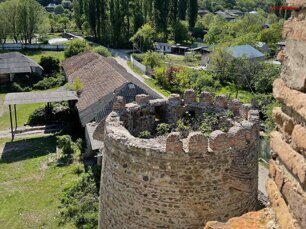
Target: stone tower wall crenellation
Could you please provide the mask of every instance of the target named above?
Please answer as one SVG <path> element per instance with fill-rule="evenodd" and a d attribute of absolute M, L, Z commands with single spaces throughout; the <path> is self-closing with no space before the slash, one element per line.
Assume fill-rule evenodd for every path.
<path fill-rule="evenodd" d="M 136 97 L 135 103 L 125 104 L 120 97 L 115 105 L 114 110 L 105 121 L 104 145 L 100 197 L 100 228 L 200 228 L 209 220 L 225 220 L 231 217 L 240 215 L 256 208 L 257 202 L 257 173 L 259 132 L 258 127 L 258 112 L 249 105 L 243 105 L 237 100 L 229 101 L 226 96 L 214 96 L 207 92 L 202 93 L 198 99 L 193 90 L 187 90 L 183 100 L 177 95 L 172 95 L 167 99 L 149 101 L 146 95 L 140 95 Z M 187 111 L 199 115 L 211 109 L 221 113 L 230 110 L 243 118 L 235 120 L 227 133 L 217 129 L 207 136 L 199 132 L 190 132 L 186 138 L 180 132 L 172 132 L 166 136 L 147 139 L 142 139 L 135 137 L 141 131 L 153 129 L 157 119 L 170 123 L 174 123 Z"/>

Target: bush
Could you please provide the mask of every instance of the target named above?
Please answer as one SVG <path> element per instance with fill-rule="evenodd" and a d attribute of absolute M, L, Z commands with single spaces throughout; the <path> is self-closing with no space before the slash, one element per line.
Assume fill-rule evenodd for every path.
<path fill-rule="evenodd" d="M 184 120 L 180 119 L 179 119 L 176 124 L 177 128 L 177 131 L 181 132 L 183 135 L 184 136 L 186 137 L 191 129 L 192 128 L 188 125 L 190 124 L 185 123 Z"/>
<path fill-rule="evenodd" d="M 32 88 L 27 86 L 25 87 L 23 87 L 19 84 L 15 82 L 14 82 L 11 87 L 13 91 L 18 92 L 28 92 L 32 90 Z"/>
<path fill-rule="evenodd" d="M 142 131 L 144 132 L 140 132 L 138 135 L 138 137 L 143 139 L 147 139 L 151 138 L 151 133 L 148 131 Z"/>
<path fill-rule="evenodd" d="M 63 14 L 65 11 L 63 6 L 61 5 L 57 5 L 54 9 L 54 13 L 57 14 Z"/>
<path fill-rule="evenodd" d="M 162 124 L 158 124 L 156 129 L 157 135 L 164 135 L 170 132 L 170 128 L 169 124 L 165 123 L 160 123 Z"/>
<path fill-rule="evenodd" d="M 74 153 L 73 144 L 71 137 L 68 135 L 63 135 L 65 136 L 61 136 L 57 137 L 57 144 L 58 146 L 62 151 L 64 155 L 72 155 Z"/>
<path fill-rule="evenodd" d="M 70 136 L 68 135 L 65 135 L 57 137 L 57 142 L 58 148 L 62 149 L 61 150 L 61 154 L 58 158 L 58 162 L 57 160 L 58 165 L 67 165 L 72 163 L 74 159 L 79 159 L 80 155 L 80 150 L 77 144 L 73 142 Z"/>
<path fill-rule="evenodd" d="M 100 46 L 96 47 L 92 50 L 95 52 L 105 57 L 110 57 L 112 56 L 111 52 L 105 47 L 103 46 Z"/>
<path fill-rule="evenodd" d="M 73 82 L 73 83 L 69 85 L 69 89 L 70 89 L 77 92 L 78 94 L 81 93 L 82 89 L 83 91 L 84 85 L 81 81 L 79 77 L 77 77 Z"/>
<path fill-rule="evenodd" d="M 61 74 L 57 74 L 56 76 L 52 76 L 52 77 L 45 78 L 37 83 L 33 85 L 33 89 L 38 90 L 45 90 L 50 89 L 55 87 L 59 87 L 65 84 L 66 81 L 65 76 L 64 76 Z"/>
<path fill-rule="evenodd" d="M 67 123 L 73 120 L 74 119 L 73 114 L 73 112 L 71 111 L 66 103 L 53 103 L 49 109 L 46 108 L 48 107 L 42 107 L 38 108 L 31 113 L 28 120 L 28 124 L 33 126 L 38 125 L 44 125 L 53 122 L 63 122 Z"/>
<path fill-rule="evenodd" d="M 150 52 L 148 52 L 144 55 L 143 64 L 151 68 L 152 69 L 154 68 L 162 65 L 162 62 L 163 56 L 156 52 L 148 51 Z"/>
<path fill-rule="evenodd" d="M 140 62 L 143 62 L 144 60 L 144 55 L 146 54 L 134 53 L 132 55 L 134 59 Z"/>
<path fill-rule="evenodd" d="M 32 126 L 39 125 L 44 125 L 46 123 L 47 119 L 46 109 L 45 107 L 42 107 L 38 108 L 31 113 L 28 119 L 28 124 Z"/>
<path fill-rule="evenodd" d="M 61 211 L 60 209 L 61 223 L 63 224 L 69 222 L 73 222 L 77 228 L 97 228 L 98 224 L 98 217 L 99 203 L 98 190 L 95 182 L 93 173 L 91 171 L 83 174 L 80 178 L 69 186 L 65 188 L 64 192 L 61 198 Z"/>
<path fill-rule="evenodd" d="M 194 53 L 196 52 L 189 52 L 191 53 L 186 53 L 184 57 L 184 61 L 187 62 L 191 62 L 200 61 L 201 59 L 201 55 L 199 54 Z"/>
<path fill-rule="evenodd" d="M 51 74 L 59 71 L 60 69 L 60 63 L 59 59 L 51 56 L 42 56 L 39 64 L 43 67 L 44 71 L 45 74 L 47 75 L 51 75 Z"/>
<path fill-rule="evenodd" d="M 71 41 L 65 51 L 65 57 L 68 58 L 90 50 L 90 48 L 89 44 L 85 41 L 83 41 L 79 39 L 75 39 Z"/>

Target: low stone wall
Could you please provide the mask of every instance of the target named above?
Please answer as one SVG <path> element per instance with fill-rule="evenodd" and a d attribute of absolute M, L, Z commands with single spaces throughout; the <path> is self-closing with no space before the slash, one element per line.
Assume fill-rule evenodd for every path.
<path fill-rule="evenodd" d="M 100 195 L 100 215 L 99 228 L 201 228 L 208 220 L 225 220 L 255 209 L 257 205 L 258 159 L 258 144 L 259 140 L 258 121 L 258 112 L 251 109 L 250 105 L 242 105 L 238 100 L 230 101 L 224 96 L 214 98 L 210 93 L 204 92 L 198 100 L 193 91 L 187 91 L 183 101 L 177 95 L 173 95 L 167 100 L 156 100 L 150 101 L 146 95 L 137 95 L 135 103 L 125 105 L 121 98 L 114 105 L 114 111 L 108 117 L 105 123 L 105 148 L 103 154 L 102 171 Z M 219 130 L 214 131 L 207 137 L 199 132 L 190 132 L 187 138 L 183 138 L 180 132 L 172 132 L 163 139 L 156 138 L 142 139 L 132 136 L 143 130 L 151 130 L 157 117 L 173 124 L 187 110 L 195 113 L 215 107 L 220 113 L 230 109 L 242 118 L 240 122 L 236 122 L 226 133 Z"/>

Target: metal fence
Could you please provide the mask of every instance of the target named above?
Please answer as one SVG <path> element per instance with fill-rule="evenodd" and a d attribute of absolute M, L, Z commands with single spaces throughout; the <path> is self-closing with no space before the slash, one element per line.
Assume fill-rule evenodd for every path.
<path fill-rule="evenodd" d="M 145 74 L 150 76 L 152 74 L 152 70 L 151 68 L 144 65 L 140 63 L 140 62 L 133 58 L 132 54 L 130 57 L 130 58 L 132 65 L 136 67 Z"/>
<path fill-rule="evenodd" d="M 64 45 L 59 45 L 41 44 L 30 44 L 12 43 L 7 43 L 3 44 L 0 44 L 0 49 L 3 50 L 36 50 L 53 51 L 62 51 L 66 48 L 65 47 Z"/>

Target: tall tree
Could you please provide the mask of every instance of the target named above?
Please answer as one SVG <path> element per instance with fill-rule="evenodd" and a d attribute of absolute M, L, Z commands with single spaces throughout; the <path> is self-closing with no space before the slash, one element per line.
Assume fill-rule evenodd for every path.
<path fill-rule="evenodd" d="M 188 3 L 188 13 L 189 29 L 192 30 L 195 26 L 196 22 L 198 13 L 198 0 L 189 0 Z"/>
<path fill-rule="evenodd" d="M 164 42 L 165 40 L 166 42 L 168 34 L 167 31 L 168 26 L 169 10 L 169 1 L 161 0 L 154 0 L 154 18 L 155 26 L 158 32 L 161 32 L 163 35 Z"/>
<path fill-rule="evenodd" d="M 169 21 L 171 25 L 174 25 L 178 20 L 178 0 L 170 0 L 170 10 Z"/>
<path fill-rule="evenodd" d="M 82 28 L 83 20 L 82 20 L 84 12 L 84 7 L 83 0 L 74 0 L 73 5 L 74 18 L 77 26 L 81 31 Z"/>
<path fill-rule="evenodd" d="M 17 27 L 20 33 L 21 39 L 23 42 L 27 43 L 31 43 L 34 36 L 34 33 L 38 31 L 43 23 L 44 17 L 46 16 L 44 8 L 35 0 L 21 0 L 17 5 L 17 13 L 18 17 L 17 22 Z"/>
<path fill-rule="evenodd" d="M 96 4 L 96 0 L 89 0 L 87 7 L 87 18 L 89 25 L 91 29 L 94 34 L 95 38 L 97 38 L 97 22 L 96 11 L 97 9 Z"/>
<path fill-rule="evenodd" d="M 187 3 L 187 0 L 179 0 L 178 5 L 178 9 L 179 19 L 182 20 L 186 20 Z"/>

